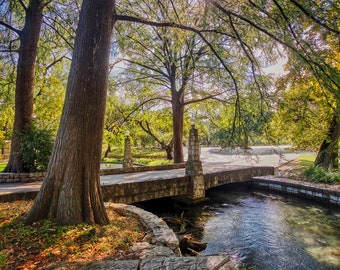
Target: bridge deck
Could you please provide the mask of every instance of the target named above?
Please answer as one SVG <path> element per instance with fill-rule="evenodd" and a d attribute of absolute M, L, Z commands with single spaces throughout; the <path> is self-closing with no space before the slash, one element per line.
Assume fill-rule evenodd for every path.
<path fill-rule="evenodd" d="M 185 168 L 181 169 L 140 172 L 120 174 L 110 175 L 103 175 L 100 177 L 101 183 L 104 193 L 105 199 L 109 199 L 110 195 L 116 197 L 119 192 L 119 195 L 116 202 L 122 202 L 129 203 L 140 200 L 144 200 L 145 199 L 137 194 L 148 192 L 148 194 L 144 194 L 144 198 L 149 196 L 153 197 L 166 196 L 166 190 L 173 189 L 172 193 L 167 196 L 179 195 L 183 195 L 187 190 L 186 186 L 188 181 L 188 177 L 185 177 Z M 17 195 L 18 199 L 22 194 L 21 198 L 34 198 L 41 186 L 41 182 L 33 182 L 29 183 L 0 183 L 0 200 L 6 200 L 6 197 L 11 197 Z M 205 175 L 236 170 L 248 170 L 251 166 L 226 165 L 225 163 L 203 163 L 203 171 Z M 126 191 L 117 190 L 122 188 L 124 185 L 126 190 L 138 189 L 134 195 L 134 197 L 125 201 L 124 197 L 127 197 Z M 156 187 L 162 190 L 160 192 L 161 195 L 151 194 L 157 192 Z M 212 187 L 210 183 L 208 187 Z"/>

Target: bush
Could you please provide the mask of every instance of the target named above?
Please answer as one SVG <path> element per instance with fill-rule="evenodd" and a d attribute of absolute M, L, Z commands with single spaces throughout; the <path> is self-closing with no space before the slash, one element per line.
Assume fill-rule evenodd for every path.
<path fill-rule="evenodd" d="M 50 156 L 52 152 L 53 146 L 53 139 L 50 131 L 44 129 L 40 129 L 33 125 L 32 125 L 23 132 L 18 135 L 21 139 L 21 147 L 19 153 L 17 154 L 21 156 L 24 163 L 24 167 L 25 171 L 30 172 L 42 172 L 46 171 Z"/>
<path fill-rule="evenodd" d="M 304 171 L 304 175 L 310 180 L 314 182 L 321 183 L 329 184 L 333 184 L 340 183 L 340 176 L 339 171 L 335 171 L 327 170 L 321 167 L 315 166 L 310 166 L 309 168 Z"/>

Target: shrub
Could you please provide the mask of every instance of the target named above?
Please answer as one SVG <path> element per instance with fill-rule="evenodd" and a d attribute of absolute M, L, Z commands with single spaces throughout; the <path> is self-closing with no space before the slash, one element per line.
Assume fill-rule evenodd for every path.
<path fill-rule="evenodd" d="M 23 132 L 18 135 L 21 139 L 21 147 L 19 153 L 17 154 L 21 156 L 24 163 L 24 167 L 25 171 L 30 172 L 42 172 L 46 171 L 50 156 L 52 152 L 53 146 L 53 140 L 51 132 L 45 129 L 40 129 L 33 125 L 32 125 Z"/>
<path fill-rule="evenodd" d="M 339 171 L 337 171 L 327 170 L 321 167 L 315 166 L 311 166 L 304 171 L 304 175 L 310 180 L 314 182 L 321 183 L 329 184 L 333 184 L 340 183 L 340 176 Z"/>

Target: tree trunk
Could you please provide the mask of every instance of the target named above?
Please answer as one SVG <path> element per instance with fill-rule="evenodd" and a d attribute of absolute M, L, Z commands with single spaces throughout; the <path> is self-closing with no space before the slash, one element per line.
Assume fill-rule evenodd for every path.
<path fill-rule="evenodd" d="M 76 36 L 72 62 L 68 82 L 64 106 L 55 146 L 44 181 L 35 201 L 26 218 L 26 223 L 30 224 L 38 220 L 47 218 L 56 220 L 60 224 L 76 224 L 84 222 L 92 224 L 106 224 L 108 220 L 101 193 L 99 173 L 104 120 L 110 46 L 114 21 L 114 0 L 83 0 Z"/>
<path fill-rule="evenodd" d="M 184 115 L 184 97 L 182 93 L 183 92 L 178 92 L 172 91 L 172 105 L 173 127 L 173 145 L 174 159 L 174 163 L 182 163 L 184 162 L 184 158 L 182 141 L 183 137 Z"/>
<path fill-rule="evenodd" d="M 167 158 L 167 160 L 172 160 L 173 158 L 172 151 L 173 153 L 173 141 L 172 139 L 168 145 L 165 145 L 164 149 L 166 150 Z"/>
<path fill-rule="evenodd" d="M 28 7 L 27 7 L 24 27 L 20 33 L 20 46 L 18 58 L 15 99 L 15 111 L 14 124 L 9 161 L 4 171 L 5 172 L 10 172 L 17 173 L 24 172 L 24 163 L 21 157 L 17 153 L 19 152 L 21 143 L 18 133 L 23 132 L 26 127 L 30 126 L 32 122 L 33 110 L 34 79 L 35 65 L 37 55 L 39 36 L 41 28 L 43 15 L 42 12 L 44 5 L 42 0 L 31 0 Z"/>
<path fill-rule="evenodd" d="M 107 158 L 109 153 L 111 152 L 111 147 L 109 143 L 108 146 L 105 152 L 104 157 Z"/>
<path fill-rule="evenodd" d="M 314 164 L 316 166 L 322 167 L 326 169 L 334 169 L 338 168 L 338 142 L 340 135 L 340 123 L 337 117 L 335 115 L 329 127 L 328 138 L 325 139 L 320 147 L 316 158 Z"/>

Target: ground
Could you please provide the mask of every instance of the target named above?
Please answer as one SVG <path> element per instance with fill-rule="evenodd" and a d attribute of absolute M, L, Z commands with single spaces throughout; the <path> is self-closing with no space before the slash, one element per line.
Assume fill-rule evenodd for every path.
<path fill-rule="evenodd" d="M 0 233 L 1 237 L 0 246 L 0 269 L 44 269 L 53 262 L 58 261 L 72 261 L 83 262 L 107 259 L 115 260 L 124 259 L 134 259 L 138 257 L 131 249 L 133 244 L 142 240 L 145 234 L 139 223 L 135 219 L 119 215 L 111 208 L 107 208 L 107 212 L 111 221 L 109 225 L 102 227 L 83 224 L 76 226 L 58 226 L 49 221 L 43 221 L 35 223 L 30 226 L 23 226 L 24 214 L 32 204 L 32 201 L 17 201 L 9 203 L 0 203 Z"/>

